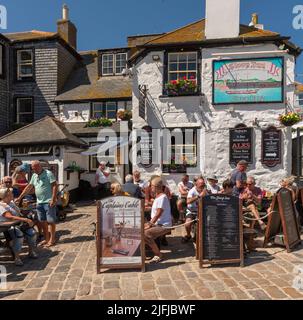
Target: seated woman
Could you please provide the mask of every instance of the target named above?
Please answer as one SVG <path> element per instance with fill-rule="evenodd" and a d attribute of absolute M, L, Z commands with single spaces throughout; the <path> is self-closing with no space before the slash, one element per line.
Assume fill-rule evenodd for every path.
<path fill-rule="evenodd" d="M 145 224 L 145 229 L 144 233 L 145 243 L 153 250 L 154 256 L 150 263 L 159 263 L 162 259 L 162 255 L 155 241 L 158 238 L 163 236 L 167 234 L 169 230 L 168 228 L 172 226 L 172 221 L 170 204 L 169 200 L 167 196 L 163 191 L 163 183 L 161 178 L 156 178 L 151 181 L 151 186 L 152 190 L 155 195 L 155 199 L 152 206 L 151 213 L 151 220 Z"/>
<path fill-rule="evenodd" d="M 8 222 L 19 221 L 25 224 L 21 226 L 17 226 L 13 227 L 7 231 L 7 235 L 10 240 L 9 244 L 13 251 L 15 259 L 15 266 L 23 266 L 23 262 L 20 258 L 20 253 L 22 249 L 23 241 L 24 237 L 26 238 L 29 248 L 29 257 L 35 259 L 38 257 L 35 251 L 36 247 L 36 233 L 33 227 L 34 223 L 30 219 L 24 218 L 20 216 L 20 212 L 18 208 L 13 201 L 13 193 L 11 188 L 0 188 L 0 222 Z"/>
<path fill-rule="evenodd" d="M 121 184 L 117 183 L 112 183 L 111 186 L 110 190 L 113 196 L 128 196 L 128 194 L 124 192 L 122 187 Z"/>

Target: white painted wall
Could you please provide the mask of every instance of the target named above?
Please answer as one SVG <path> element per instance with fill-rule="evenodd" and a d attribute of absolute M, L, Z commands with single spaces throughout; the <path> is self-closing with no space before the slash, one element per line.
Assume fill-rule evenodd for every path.
<path fill-rule="evenodd" d="M 59 110 L 60 120 L 64 122 L 88 122 L 90 118 L 90 103 L 76 103 L 74 104 L 60 104 L 59 106 Z"/>
<path fill-rule="evenodd" d="M 277 103 L 271 104 L 249 104 L 212 106 L 212 62 L 214 58 L 213 53 L 221 53 L 221 59 L 228 59 L 285 56 L 285 96 L 288 101 L 293 101 L 294 89 L 294 76 L 295 60 L 293 56 L 282 52 L 276 54 L 271 52 L 279 49 L 275 45 L 267 44 L 263 45 L 239 46 L 220 48 L 210 48 L 202 50 L 202 91 L 206 97 L 162 97 L 164 52 L 158 51 L 151 52 L 134 67 L 133 92 L 133 114 L 134 128 L 139 129 L 148 124 L 154 128 L 201 127 L 200 140 L 200 169 L 203 174 L 208 175 L 214 173 L 219 177 L 220 181 L 224 180 L 233 169 L 229 164 L 229 129 L 234 127 L 238 124 L 243 123 L 250 127 L 254 127 L 255 135 L 254 139 L 255 147 L 254 162 L 249 169 L 248 174 L 252 174 L 258 179 L 258 183 L 261 187 L 273 190 L 277 188 L 281 178 L 291 174 L 291 129 L 282 127 L 283 139 L 283 146 L 282 150 L 283 158 L 282 164 L 272 169 L 263 166 L 260 161 L 261 155 L 261 130 L 270 125 L 279 126 L 278 116 L 285 111 L 285 105 Z M 139 117 L 139 93 L 138 84 L 148 86 L 148 94 L 147 119 L 145 120 Z M 155 171 L 136 167 L 133 169 L 139 169 L 146 178 L 150 177 Z M 155 53 L 161 57 L 160 62 L 153 62 L 152 57 Z M 229 55 L 229 53 L 248 52 L 252 53 L 247 55 Z M 156 165 L 153 169 L 159 172 L 161 165 Z M 258 127 L 252 124 L 256 117 L 258 121 Z M 258 51 L 267 51 L 270 53 L 254 54 Z M 234 107 L 235 112 L 229 112 L 230 106 Z"/>

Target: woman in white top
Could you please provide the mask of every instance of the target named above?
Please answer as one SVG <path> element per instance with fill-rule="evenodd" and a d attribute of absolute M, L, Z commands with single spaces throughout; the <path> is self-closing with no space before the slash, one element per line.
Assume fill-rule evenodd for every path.
<path fill-rule="evenodd" d="M 172 222 L 170 202 L 167 196 L 163 191 L 163 183 L 161 178 L 156 178 L 151 181 L 151 187 L 156 196 L 152 206 L 151 213 L 151 218 L 150 222 L 145 225 L 145 243 L 153 250 L 154 256 L 151 262 L 156 264 L 162 260 L 162 255 L 158 247 L 154 240 L 168 233 L 167 227 L 172 227 Z"/>
<path fill-rule="evenodd" d="M 13 202 L 13 193 L 11 188 L 0 188 L 0 222 L 8 222 L 19 221 L 25 224 L 22 227 L 16 226 L 12 227 L 8 230 L 6 235 L 9 240 L 9 244 L 14 254 L 15 261 L 15 265 L 20 266 L 24 265 L 20 257 L 20 253 L 22 249 L 23 241 L 24 237 L 26 238 L 29 248 L 29 258 L 37 258 L 37 255 L 35 251 L 36 245 L 36 233 L 33 227 L 34 224 L 32 220 L 25 218 L 21 217 L 19 209 Z"/>

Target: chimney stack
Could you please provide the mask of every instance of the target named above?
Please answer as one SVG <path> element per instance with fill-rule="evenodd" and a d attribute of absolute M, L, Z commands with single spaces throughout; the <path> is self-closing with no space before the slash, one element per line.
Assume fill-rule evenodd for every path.
<path fill-rule="evenodd" d="M 206 39 L 213 39 L 234 38 L 239 36 L 240 32 L 240 0 L 206 0 L 206 20 L 205 33 Z"/>
<path fill-rule="evenodd" d="M 69 10 L 68 6 L 65 4 L 63 5 L 62 14 L 62 20 L 58 20 L 57 23 L 57 33 L 71 46 L 76 50 L 77 50 L 77 29 L 75 25 L 69 20 Z"/>
<path fill-rule="evenodd" d="M 253 13 L 252 15 L 252 19 L 249 25 L 250 26 L 252 26 L 256 28 L 264 30 L 262 29 L 264 29 L 264 25 L 263 24 L 259 24 L 259 17 L 257 13 Z"/>

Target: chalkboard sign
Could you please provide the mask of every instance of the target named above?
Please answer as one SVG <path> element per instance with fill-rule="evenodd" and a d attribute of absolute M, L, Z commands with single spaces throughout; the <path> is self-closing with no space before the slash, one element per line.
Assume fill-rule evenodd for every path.
<path fill-rule="evenodd" d="M 264 243 L 264 247 L 271 241 L 274 239 L 277 234 L 281 233 L 282 229 L 281 219 L 279 210 L 279 206 L 277 198 L 277 195 L 274 195 L 272 202 L 270 208 L 271 206 L 272 213 L 269 215 L 268 220 L 267 227 L 265 233 Z"/>
<path fill-rule="evenodd" d="M 230 164 L 236 164 L 241 160 L 245 160 L 249 163 L 252 163 L 252 152 L 253 148 L 252 143 L 252 135 L 253 129 L 251 128 L 241 127 L 243 128 L 236 128 L 230 129 Z"/>
<path fill-rule="evenodd" d="M 281 131 L 274 127 L 270 127 L 265 130 L 262 131 L 262 160 L 261 158 L 262 163 L 269 167 L 274 167 L 279 164 L 281 163 Z"/>
<path fill-rule="evenodd" d="M 243 252 L 243 236 L 242 213 L 242 202 L 236 197 L 222 194 L 220 195 L 212 195 L 204 197 L 201 204 L 202 212 L 200 213 L 201 217 L 199 219 L 199 248 L 200 252 L 199 257 L 201 268 L 205 264 L 214 264 L 239 263 L 243 266 L 244 257 Z"/>
<path fill-rule="evenodd" d="M 274 238 L 279 233 L 283 232 L 283 241 L 289 253 L 293 247 L 294 247 L 301 242 L 299 227 L 296 215 L 294 202 L 292 198 L 292 194 L 290 190 L 283 188 L 281 188 L 277 193 L 273 199 L 271 207 L 273 208 L 272 213 L 269 217 L 267 227 L 265 234 L 264 246 Z"/>
<path fill-rule="evenodd" d="M 140 148 L 138 154 L 141 158 L 140 165 L 145 168 L 150 168 L 153 164 L 153 152 L 155 149 L 154 145 L 152 128 L 148 126 L 147 126 L 137 131 L 138 133 L 138 138 L 137 143 L 139 144 Z"/>
<path fill-rule="evenodd" d="M 284 240 L 286 247 L 288 251 L 299 243 L 301 242 L 300 234 L 299 230 L 298 221 L 296 215 L 296 213 L 291 191 L 283 188 L 279 191 L 278 196 L 278 201 L 280 209 L 282 224 L 284 232 Z"/>
<path fill-rule="evenodd" d="M 100 273 L 101 268 L 106 269 L 138 269 L 145 270 L 145 258 L 144 235 L 143 225 L 144 223 L 144 215 L 141 204 L 141 200 L 133 197 L 118 196 L 106 198 L 98 202 L 97 215 L 97 235 L 96 239 L 97 255 L 97 273 Z"/>

